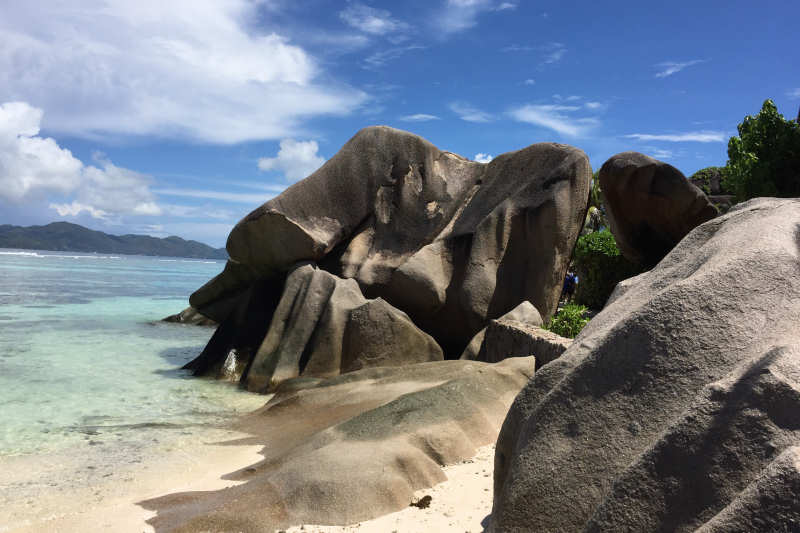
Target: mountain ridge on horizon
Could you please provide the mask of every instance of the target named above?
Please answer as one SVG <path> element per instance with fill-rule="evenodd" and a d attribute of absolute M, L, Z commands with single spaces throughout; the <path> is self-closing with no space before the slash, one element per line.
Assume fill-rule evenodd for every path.
<path fill-rule="evenodd" d="M 228 255 L 225 248 L 214 248 L 198 241 L 184 239 L 177 236 L 170 236 L 163 238 L 134 234 L 114 235 L 65 221 L 57 221 L 45 225 L 19 226 L 7 224 L 0 225 L 0 248 L 9 248 L 54 251 L 117 253 L 133 255 L 158 256 L 211 259 L 227 259 Z"/>

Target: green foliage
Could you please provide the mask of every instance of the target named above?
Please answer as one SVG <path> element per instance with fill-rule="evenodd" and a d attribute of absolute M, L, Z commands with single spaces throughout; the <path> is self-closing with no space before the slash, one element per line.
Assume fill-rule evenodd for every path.
<path fill-rule="evenodd" d="M 554 316 L 544 328 L 563 337 L 574 338 L 590 320 L 585 314 L 587 310 L 586 306 L 575 304 L 567 304 Z"/>
<path fill-rule="evenodd" d="M 606 212 L 600 184 L 598 177 L 598 172 L 595 172 L 592 178 L 589 197 L 589 207 L 587 211 L 585 222 L 581 232 L 584 235 L 589 233 L 598 231 L 603 228 L 608 226 Z"/>
<path fill-rule="evenodd" d="M 707 195 L 727 194 L 721 186 L 726 172 L 726 167 L 713 166 L 701 169 L 694 173 L 688 180 L 702 190 Z"/>
<path fill-rule="evenodd" d="M 730 138 L 728 146 L 728 159 L 727 170 L 723 177 L 723 185 L 741 201 L 759 196 L 800 197 L 800 124 L 784 118 L 778 111 L 773 101 L 768 99 L 764 103 L 758 115 L 745 117 L 742 123 L 738 125 L 739 136 Z"/>
<path fill-rule="evenodd" d="M 582 236 L 578 239 L 573 256 L 573 260 L 579 279 L 575 295 L 575 301 L 594 309 L 602 309 L 617 283 L 639 273 L 641 269 L 623 257 L 620 252 L 613 236 L 607 228 L 603 230 Z"/>

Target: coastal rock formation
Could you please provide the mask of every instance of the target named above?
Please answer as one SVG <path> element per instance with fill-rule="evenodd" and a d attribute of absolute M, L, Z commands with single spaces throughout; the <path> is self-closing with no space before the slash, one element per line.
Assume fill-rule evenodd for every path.
<path fill-rule="evenodd" d="M 694 229 L 653 270 L 620 283 L 603 311 L 590 322 L 561 357 L 541 367 L 514 402 L 501 430 L 496 449 L 492 531 L 791 531 L 800 523 L 800 507 L 796 506 L 800 430 L 800 199 L 757 199 L 735 206 L 731 211 Z"/>
<path fill-rule="evenodd" d="M 290 325 L 274 323 L 297 311 L 288 301 L 277 314 L 278 300 L 289 272 L 300 262 L 313 262 L 318 270 L 352 283 L 346 286 L 316 273 L 322 292 L 336 288 L 349 303 L 356 288 L 366 298 L 383 300 L 360 311 L 376 324 L 380 309 L 395 308 L 408 316 L 394 324 L 413 325 L 432 337 L 447 359 L 458 358 L 474 335 L 491 319 L 504 315 L 527 299 L 545 319 L 555 312 L 569 258 L 585 217 L 591 172 L 587 156 L 577 148 L 546 142 L 498 156 L 486 165 L 440 150 L 418 136 L 386 127 L 369 127 L 356 134 L 340 151 L 311 176 L 295 184 L 242 219 L 231 232 L 227 246 L 230 257 L 224 271 L 191 295 L 190 304 L 226 331 L 190 368 L 198 374 L 218 372 L 234 348 L 240 361 L 255 357 L 242 379 L 251 390 L 267 390 L 270 379 L 283 379 L 303 373 L 306 358 L 315 375 L 330 375 L 344 356 L 347 370 L 375 364 L 403 364 L 402 350 L 380 353 L 376 343 L 361 354 L 341 354 L 341 345 L 329 348 L 337 353 L 321 359 L 300 348 L 323 344 L 311 338 L 315 328 L 298 319 Z M 343 335 L 341 314 L 355 308 L 344 302 L 329 327 L 344 342 L 356 335 L 365 342 L 369 330 Z M 310 303 L 301 311 L 324 322 L 327 314 Z M 418 361 L 430 359 L 435 349 L 421 341 Z M 247 322 L 249 346 L 237 336 L 235 325 Z M 259 321 L 248 319 L 252 307 L 259 306 Z M 292 355 L 283 355 L 288 342 Z M 306 299 L 304 288 L 297 295 Z M 267 354 L 282 353 L 277 359 Z M 329 361 L 318 368 L 317 361 Z"/>
<path fill-rule="evenodd" d="M 624 152 L 614 156 L 604 163 L 599 172 L 599 178 L 606 204 L 610 228 L 622 253 L 626 258 L 647 268 L 654 266 L 687 234 L 696 226 L 717 216 L 717 211 L 702 191 L 689 182 L 680 171 L 668 164 L 636 152 Z"/>
<path fill-rule="evenodd" d="M 268 330 L 250 365 L 244 372 L 242 382 L 248 390 L 259 392 L 271 391 L 278 383 L 294 377 L 331 377 L 340 373 L 373 366 L 409 364 L 443 359 L 442 351 L 432 338 L 417 328 L 406 315 L 381 299 L 367 300 L 362 294 L 355 280 L 339 278 L 311 264 L 298 265 L 287 277 L 282 295 L 275 310 Z"/>
<path fill-rule="evenodd" d="M 186 324 L 204 326 L 218 326 L 217 322 L 204 316 L 195 309 L 191 307 L 188 307 L 176 315 L 171 315 L 162 319 L 165 322 Z"/>
<path fill-rule="evenodd" d="M 501 317 L 497 320 L 504 321 L 512 321 L 525 324 L 532 326 L 541 326 L 543 323 L 542 317 L 536 308 L 529 301 L 524 301 L 512 310 Z M 486 332 L 486 328 L 482 328 L 473 338 L 462 353 L 459 359 L 478 360 L 478 355 L 483 345 Z"/>
<path fill-rule="evenodd" d="M 442 361 L 397 367 L 369 368 L 325 380 L 298 378 L 282 383 L 266 407 L 244 418 L 238 428 L 253 435 L 252 443 L 263 444 L 264 461 L 229 477 L 246 483 L 218 491 L 175 494 L 138 504 L 157 513 L 149 522 L 158 531 L 236 531 L 271 532 L 292 524 L 350 524 L 408 507 L 416 490 L 435 485 L 447 478 L 440 467 L 473 457 L 478 448 L 494 441 L 512 399 L 533 374 L 534 361 L 531 357 L 509 359 L 496 364 L 467 361 Z"/>

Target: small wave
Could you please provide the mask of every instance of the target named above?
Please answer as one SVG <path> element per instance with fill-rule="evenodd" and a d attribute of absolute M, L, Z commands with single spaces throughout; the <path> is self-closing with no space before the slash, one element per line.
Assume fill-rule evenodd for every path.
<path fill-rule="evenodd" d="M 176 262 L 179 260 L 175 259 L 159 259 L 160 262 Z"/>
<path fill-rule="evenodd" d="M 119 256 L 89 255 L 74 255 L 52 254 L 40 254 L 36 252 L 12 251 L 14 252 L 4 251 L 0 251 L 0 255 L 19 256 L 41 258 L 55 258 L 78 259 L 94 259 L 117 260 L 123 259 Z"/>

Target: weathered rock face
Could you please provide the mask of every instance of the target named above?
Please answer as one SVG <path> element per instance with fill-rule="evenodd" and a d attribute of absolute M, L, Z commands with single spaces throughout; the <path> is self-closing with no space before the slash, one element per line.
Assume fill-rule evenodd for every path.
<path fill-rule="evenodd" d="M 355 280 L 367 298 L 380 297 L 407 314 L 412 321 L 433 337 L 451 359 L 458 356 L 475 333 L 485 326 L 488 320 L 503 315 L 527 299 L 547 318 L 555 311 L 568 260 L 585 216 L 591 172 L 585 153 L 565 145 L 543 143 L 499 156 L 486 165 L 441 150 L 415 135 L 385 127 L 370 127 L 361 131 L 316 172 L 243 218 L 230 234 L 227 246 L 231 259 L 223 272 L 195 293 L 190 300 L 193 307 L 221 323 L 235 311 L 248 287 L 256 280 L 280 279 L 297 261 L 312 261 L 336 276 Z"/>
<path fill-rule="evenodd" d="M 417 328 L 405 314 L 380 299 L 368 300 L 364 298 L 355 280 L 340 278 L 305 262 L 293 269 L 287 277 L 283 293 L 278 303 L 263 341 L 242 377 L 242 382 L 248 390 L 260 392 L 272 391 L 280 382 L 297 377 L 329 377 L 366 367 L 400 365 L 444 359 L 441 350 L 432 338 Z"/>
<path fill-rule="evenodd" d="M 499 436 L 495 460 L 495 489 L 491 531 L 696 531 L 790 531 L 800 522 L 800 507 L 796 502 L 798 477 L 797 447 L 800 443 L 800 253 L 800 200 L 759 199 L 737 205 L 728 213 L 696 228 L 652 270 L 620 283 L 605 309 L 589 323 L 562 357 L 542 367 L 513 403 Z"/>
<path fill-rule="evenodd" d="M 696 226 L 717 216 L 717 211 L 702 191 L 689 182 L 680 171 L 668 164 L 636 152 L 625 152 L 613 156 L 601 167 L 599 178 L 606 204 L 610 228 L 623 255 L 630 260 L 649 268 L 656 264 L 687 234 Z"/>
<path fill-rule="evenodd" d="M 542 317 L 536 308 L 529 301 L 525 301 L 498 319 L 501 321 L 512 321 L 525 324 L 532 326 L 541 326 L 543 323 Z M 459 359 L 470 360 L 477 360 L 483 345 L 486 332 L 486 327 L 475 335 L 462 353 Z M 524 354 L 526 356 L 531 354 Z"/>
<path fill-rule="evenodd" d="M 572 339 L 562 337 L 556 334 L 538 327 L 512 320 L 500 319 L 491 321 L 486 329 L 485 338 L 477 357 L 478 361 L 497 362 L 509 357 L 519 357 L 532 356 L 536 358 L 537 369 L 561 356 L 566 349 L 571 345 Z"/>
<path fill-rule="evenodd" d="M 245 483 L 219 491 L 176 494 L 139 503 L 144 507 L 158 512 L 149 522 L 159 531 L 236 531 L 271 532 L 292 524 L 313 523 L 348 525 L 408 507 L 414 492 L 446 480 L 442 467 L 474 456 L 477 448 L 493 442 L 511 401 L 533 373 L 534 358 L 513 358 L 494 365 L 472 361 L 443 361 L 395 367 L 368 368 L 319 382 L 300 378 L 284 382 L 266 407 L 243 419 L 240 429 L 254 435 L 252 442 L 263 444 L 264 461 L 229 477 Z"/>

